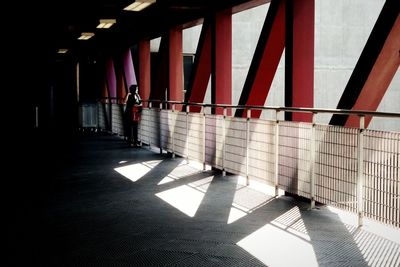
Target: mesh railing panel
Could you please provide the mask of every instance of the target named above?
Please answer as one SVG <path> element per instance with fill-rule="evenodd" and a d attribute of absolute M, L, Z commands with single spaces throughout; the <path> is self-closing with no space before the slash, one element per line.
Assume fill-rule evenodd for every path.
<path fill-rule="evenodd" d="M 400 133 L 385 132 L 381 131 L 366 130 L 364 137 L 364 188 L 364 211 L 366 216 L 393 226 L 400 227 L 400 138 Z"/>
<path fill-rule="evenodd" d="M 357 204 L 356 186 L 357 178 L 357 129 L 351 128 L 346 128 L 334 126 L 327 126 L 317 125 L 315 133 L 316 149 L 315 172 L 316 180 L 315 184 L 316 190 L 316 200 L 323 203 L 330 204 L 343 209 L 356 212 Z"/>

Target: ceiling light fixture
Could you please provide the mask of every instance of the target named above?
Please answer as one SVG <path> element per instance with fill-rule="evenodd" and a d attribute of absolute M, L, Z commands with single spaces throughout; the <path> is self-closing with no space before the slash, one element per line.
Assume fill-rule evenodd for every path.
<path fill-rule="evenodd" d="M 109 28 L 114 24 L 116 23 L 116 20 L 114 19 L 100 19 L 100 23 L 99 24 L 96 28 Z"/>
<path fill-rule="evenodd" d="M 60 49 L 58 49 L 57 52 L 59 54 L 64 54 L 68 52 L 68 49 L 62 48 Z"/>
<path fill-rule="evenodd" d="M 94 36 L 94 33 L 90 32 L 82 32 L 80 38 L 79 36 L 78 40 L 87 40 Z"/>
<path fill-rule="evenodd" d="M 131 11 L 140 11 L 147 7 L 156 2 L 156 0 L 135 0 L 133 3 L 124 8 L 124 10 Z"/>

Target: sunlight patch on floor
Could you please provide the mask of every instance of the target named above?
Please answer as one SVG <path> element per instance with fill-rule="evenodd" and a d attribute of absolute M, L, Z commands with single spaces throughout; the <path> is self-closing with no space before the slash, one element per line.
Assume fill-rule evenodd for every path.
<path fill-rule="evenodd" d="M 249 214 L 243 210 L 243 209 L 236 206 L 234 202 L 231 207 L 228 219 L 227 224 L 230 224 L 240 219 L 241 218 L 242 218 Z"/>
<path fill-rule="evenodd" d="M 251 188 L 246 186 L 242 186 L 238 184 L 234 196 L 232 205 L 228 219 L 227 224 L 230 224 L 246 216 L 267 204 L 275 198 L 270 195 L 268 195 L 263 192 L 255 190 Z"/>
<path fill-rule="evenodd" d="M 336 214 L 352 236 L 363 257 L 368 264 L 368 266 L 400 266 L 400 230 L 396 228 L 389 226 L 374 220 L 370 219 L 364 217 L 364 224 L 361 229 L 357 225 L 357 215 L 353 213 L 330 206 L 326 209 Z"/>
<path fill-rule="evenodd" d="M 211 176 L 189 184 L 176 187 L 156 194 L 156 196 L 163 200 L 175 208 L 179 210 L 190 217 L 194 217 L 204 197 L 208 187 L 212 180 L 214 176 Z"/>
<path fill-rule="evenodd" d="M 202 172 L 202 171 L 189 165 L 189 163 L 185 160 L 184 160 L 165 177 L 158 183 L 158 185 L 162 185 L 171 182 L 178 180 L 183 177 L 187 177 L 188 176 L 197 174 Z"/>
<path fill-rule="evenodd" d="M 133 182 L 135 182 L 142 178 L 145 175 L 152 169 L 160 163 L 163 161 L 161 160 L 153 160 L 155 161 L 150 161 L 132 164 L 121 167 L 114 168 L 114 170 Z"/>
<path fill-rule="evenodd" d="M 251 254 L 264 263 L 269 266 L 318 266 L 318 264 L 312 244 L 309 242 L 310 238 L 304 230 L 303 228 L 304 224 L 300 216 L 300 212 L 296 206 L 273 221 L 267 224 L 238 242 L 237 244 Z"/>

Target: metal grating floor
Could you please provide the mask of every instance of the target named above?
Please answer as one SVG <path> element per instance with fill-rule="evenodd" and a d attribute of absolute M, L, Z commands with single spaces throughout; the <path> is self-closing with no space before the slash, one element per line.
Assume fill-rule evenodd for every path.
<path fill-rule="evenodd" d="M 27 212 L 21 212 L 7 242 L 16 245 L 7 264 L 19 266 L 27 264 L 45 266 L 383 266 L 400 266 L 400 240 L 396 242 L 346 224 L 335 214 L 324 207 L 311 211 L 307 209 L 308 204 L 289 197 L 272 198 L 250 188 L 238 186 L 236 176 L 223 177 L 214 171 L 203 172 L 183 162 L 181 158 L 172 159 L 165 155 L 159 155 L 147 149 L 130 149 L 117 137 L 93 133 L 81 137 L 79 145 L 67 151 L 57 151 L 64 156 L 52 153 L 45 158 L 37 159 L 36 177 L 44 177 L 47 186 L 34 187 L 40 199 L 34 199 Z M 132 168 L 133 175 L 141 175 L 138 179 L 122 175 L 114 169 L 122 167 Z M 190 192 L 177 201 L 178 192 Z M 187 214 L 190 203 L 193 207 L 192 213 Z M 52 168 L 46 169 L 44 164 L 52 164 Z"/>

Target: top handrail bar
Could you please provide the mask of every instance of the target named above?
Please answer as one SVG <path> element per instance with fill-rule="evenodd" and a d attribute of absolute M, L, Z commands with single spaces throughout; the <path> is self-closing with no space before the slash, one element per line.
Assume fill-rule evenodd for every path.
<path fill-rule="evenodd" d="M 313 113 L 327 113 L 331 114 L 352 115 L 364 116 L 383 117 L 396 117 L 400 118 L 400 113 L 390 112 L 383 112 L 363 110 L 332 109 L 314 108 L 291 107 L 269 106 L 258 106 L 250 105 L 246 106 L 242 105 L 213 104 L 198 103 L 192 102 L 171 101 L 158 100 L 142 100 L 148 103 L 153 102 L 165 104 L 175 104 L 187 106 L 196 106 L 216 108 L 231 108 L 251 110 L 265 110 L 286 111 L 290 112 Z"/>

